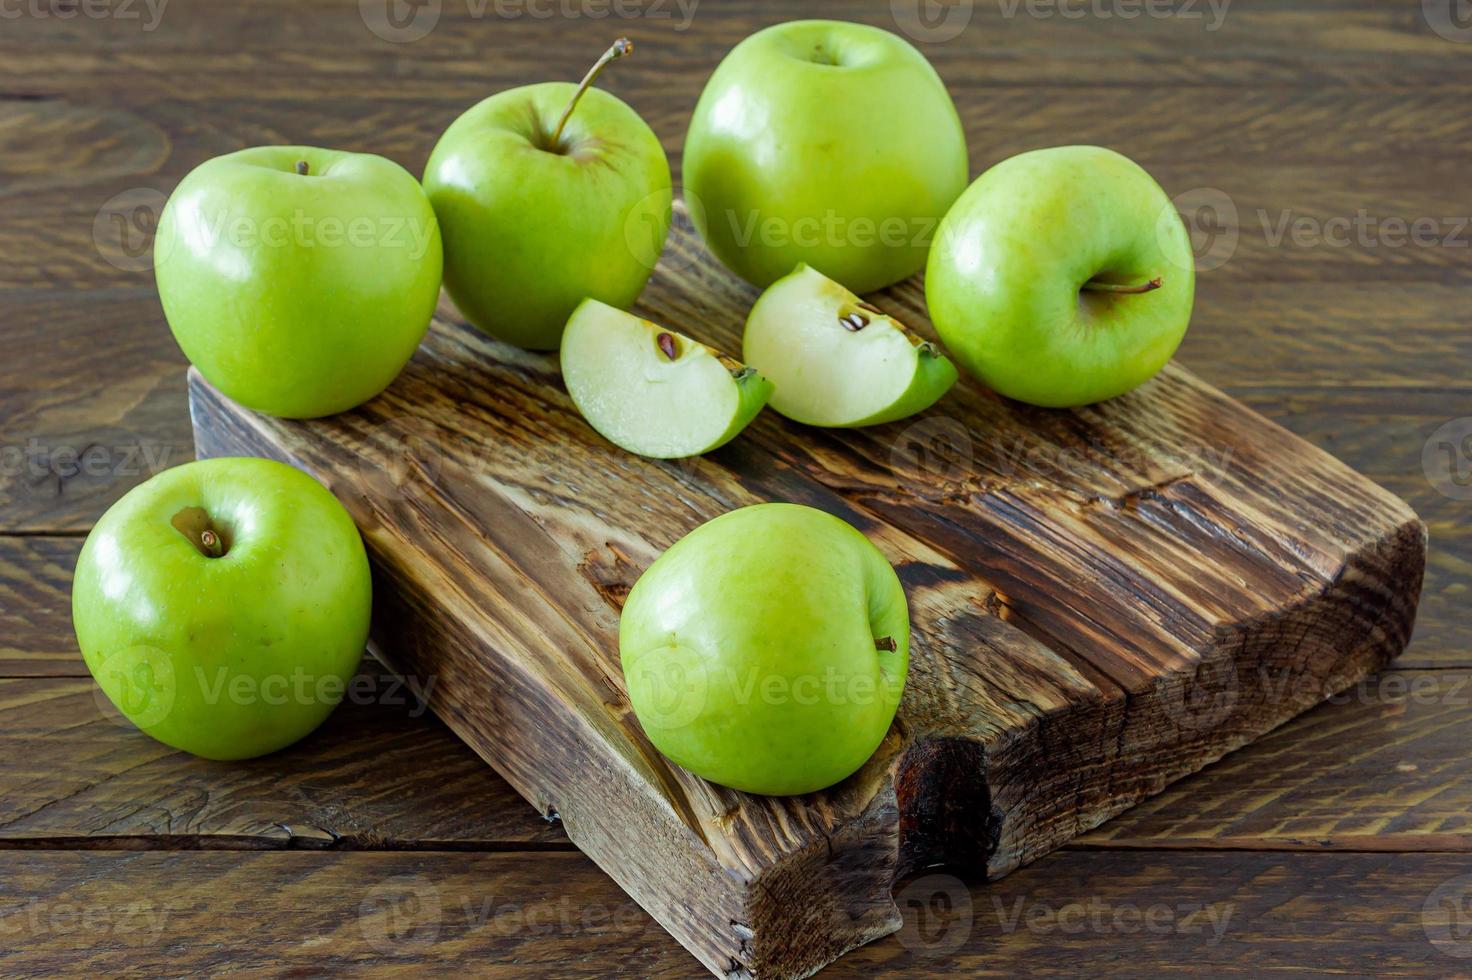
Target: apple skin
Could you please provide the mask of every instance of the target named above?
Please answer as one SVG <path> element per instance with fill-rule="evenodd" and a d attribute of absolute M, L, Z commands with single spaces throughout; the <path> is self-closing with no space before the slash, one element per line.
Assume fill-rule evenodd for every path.
<path fill-rule="evenodd" d="M 684 147 L 683 172 L 692 218 L 711 251 L 737 275 L 763 288 L 804 262 L 861 294 L 907 278 L 922 269 L 935 225 L 966 186 L 968 172 L 966 140 L 957 112 L 944 84 L 924 56 L 902 38 L 878 28 L 845 22 L 812 20 L 777 24 L 746 38 L 725 57 L 708 82 L 695 109 Z"/>
<path fill-rule="evenodd" d="M 754 794 L 787 795 L 816 791 L 846 778 L 866 762 L 889 731 L 903 689 L 909 656 L 909 620 L 904 590 L 887 560 L 864 535 L 837 517 L 800 504 L 772 503 L 745 507 L 711 520 L 675 543 L 645 571 L 629 594 L 620 625 L 621 658 L 632 706 L 652 744 L 676 763 L 713 782 Z M 895 650 L 876 649 L 876 638 L 892 638 Z"/>
<path fill-rule="evenodd" d="M 976 179 L 946 216 L 928 262 L 925 285 L 931 319 L 951 355 L 994 390 L 1010 398 L 1045 407 L 1069 407 L 1097 402 L 1127 392 L 1153 377 L 1174 354 L 1187 328 L 1194 299 L 1194 259 L 1187 231 L 1166 193 L 1147 172 L 1122 154 L 1096 146 L 1065 146 L 1022 153 L 998 164 Z M 1140 295 L 1081 291 L 1080 286 L 1092 279 L 1137 284 L 1159 277 L 1161 287 Z"/>
<path fill-rule="evenodd" d="M 360 536 L 342 504 L 311 477 L 284 464 L 262 459 L 219 458 L 189 463 L 164 471 L 129 492 L 106 512 L 89 534 L 78 560 L 72 591 L 74 629 L 87 666 L 113 704 L 146 733 L 166 744 L 206 758 L 230 761 L 262 755 L 293 743 L 316 728 L 339 701 L 360 660 L 368 634 L 371 599 L 369 566 Z M 202 507 L 230 539 L 224 555 L 210 558 L 171 522 L 182 509 Z"/>
<path fill-rule="evenodd" d="M 451 124 L 434 148 L 423 180 L 445 236 L 445 287 L 469 322 L 500 340 L 535 350 L 556 350 L 568 317 L 586 296 L 625 310 L 634 303 L 652 273 L 658 248 L 647 254 L 630 246 L 631 235 L 651 236 L 662 247 L 671 216 L 671 180 L 667 158 L 655 134 L 633 109 L 613 95 L 594 87 L 586 91 L 565 126 L 560 141 L 566 152 L 551 152 L 544 147 L 578 86 L 555 81 L 520 87 L 496 94 L 473 106 Z"/>
<path fill-rule="evenodd" d="M 306 419 L 345 411 L 377 395 L 396 377 L 424 335 L 438 299 L 443 250 L 435 216 L 421 187 L 407 171 L 383 157 L 307 147 L 274 146 L 240 150 L 203 163 L 181 181 L 160 217 L 155 246 L 155 277 L 166 318 L 184 354 L 216 388 L 245 407 L 278 416 Z M 299 159 L 310 165 L 306 177 L 294 172 Z"/>

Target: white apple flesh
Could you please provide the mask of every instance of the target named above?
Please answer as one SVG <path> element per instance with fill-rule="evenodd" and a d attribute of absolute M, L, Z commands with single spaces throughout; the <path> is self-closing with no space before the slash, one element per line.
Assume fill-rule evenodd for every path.
<path fill-rule="evenodd" d="M 573 402 L 593 428 L 614 444 L 630 452 L 653 458 L 682 458 L 710 452 L 736 436 L 750 422 L 771 395 L 773 385 L 753 369 L 690 338 L 596 300 L 587 299 L 570 316 L 562 340 L 561 363 L 564 380 Z"/>
<path fill-rule="evenodd" d="M 842 285 L 802 263 L 796 270 L 766 289 L 749 314 L 743 340 L 743 358 L 776 385 L 770 403 L 775 410 L 795 421 L 816 426 L 847 427 L 877 424 L 907 417 L 932 406 L 956 381 L 957 370 L 938 348 Z"/>

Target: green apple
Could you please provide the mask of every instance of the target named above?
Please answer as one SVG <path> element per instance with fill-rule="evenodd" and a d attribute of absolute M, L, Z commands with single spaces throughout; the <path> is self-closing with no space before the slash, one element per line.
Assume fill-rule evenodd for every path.
<path fill-rule="evenodd" d="M 240 150 L 202 163 L 180 182 L 160 217 L 155 244 L 156 281 L 166 318 L 185 355 L 215 387 L 245 407 L 279 416 L 301 418 L 328 415 L 354 407 L 381 392 L 403 368 L 427 329 L 439 292 L 443 248 L 436 219 L 422 188 L 404 169 L 383 157 L 307 147 L 275 146 Z"/>
<path fill-rule="evenodd" d="M 518 87 L 484 99 L 455 120 L 442 136 L 428 161 L 424 182 L 445 235 L 445 285 L 452 299 L 470 322 L 495 337 L 529 349 L 556 350 L 569 315 L 585 296 L 627 309 L 643 290 L 668 230 L 671 210 L 671 182 L 667 159 L 657 137 L 633 109 L 609 93 L 589 87 L 603 65 L 631 49 L 621 38 L 578 85 L 557 82 Z M 630 247 L 631 230 L 652 234 L 656 247 L 647 251 Z"/>
<path fill-rule="evenodd" d="M 645 571 L 628 595 L 620 625 L 621 662 L 633 708 L 651 742 L 674 762 L 713 782 L 744 791 L 770 795 L 800 794 L 828 787 L 856 771 L 876 750 L 893 720 L 904 685 L 909 655 L 909 618 L 904 590 L 889 562 L 863 534 L 839 518 L 803 505 L 772 503 L 745 507 L 709 521 L 674 544 Z"/>
<path fill-rule="evenodd" d="M 838 283 L 804 264 L 766 290 L 749 313 L 743 340 L 743 359 L 775 383 L 771 404 L 776 411 L 796 421 L 817 426 L 847 427 L 877 424 L 907 417 L 934 404 L 956 382 L 957 370 L 938 348 Z"/>
<path fill-rule="evenodd" d="M 945 85 L 925 58 L 909 42 L 879 28 L 844 22 L 813 20 L 777 24 L 746 38 L 725 57 L 708 82 L 695 109 L 684 148 L 683 175 L 692 218 L 714 254 L 738 275 L 763 287 L 805 262 L 857 292 L 869 292 L 908 277 L 921 269 L 937 222 L 963 190 L 969 175 L 965 135 Z"/>
<path fill-rule="evenodd" d="M 1096 146 L 1065 146 L 1023 153 L 994 166 L 975 181 L 945 217 L 927 266 L 925 286 L 930 315 L 943 342 L 961 364 L 1002 395 L 1041 406 L 1065 407 L 1089 404 L 1127 392 L 1154 376 L 1172 356 L 1187 329 L 1194 298 L 1194 259 L 1187 231 L 1166 193 L 1143 168 L 1116 152 Z"/>
<path fill-rule="evenodd" d="M 564 381 L 575 405 L 596 431 L 622 449 L 651 458 L 684 458 L 709 452 L 728 442 L 750 423 L 772 393 L 772 384 L 755 371 L 716 350 L 680 334 L 591 298 L 580 304 L 566 325 L 560 356 Z"/>
<path fill-rule="evenodd" d="M 370 572 L 363 545 L 352 520 L 334 496 L 306 474 L 273 460 L 221 458 L 194 462 L 164 471 L 128 493 L 105 513 L 90 533 L 78 559 L 73 586 L 73 622 L 87 666 L 110 701 L 139 728 L 163 743 L 213 760 L 243 759 L 269 753 L 297 741 L 317 727 L 340 700 L 362 654 L 368 633 L 371 599 Z"/>

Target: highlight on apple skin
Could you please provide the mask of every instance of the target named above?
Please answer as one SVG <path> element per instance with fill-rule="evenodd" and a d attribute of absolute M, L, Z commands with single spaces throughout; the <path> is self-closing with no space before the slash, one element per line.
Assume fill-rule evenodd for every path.
<path fill-rule="evenodd" d="M 622 449 L 651 458 L 686 458 L 715 450 L 742 432 L 772 395 L 773 385 L 757 371 L 689 337 L 590 298 L 578 306 L 566 327 L 560 357 L 564 382 L 577 409 L 595 430 Z"/>
<path fill-rule="evenodd" d="M 206 161 L 181 180 L 160 217 L 154 252 L 157 287 L 167 321 L 184 354 L 210 383 L 236 402 L 254 410 L 290 418 L 318 417 L 345 411 L 377 395 L 400 373 L 426 332 L 439 295 L 443 248 L 436 218 L 420 184 L 398 164 L 379 156 L 300 146 L 266 146 L 237 151 Z"/>
<path fill-rule="evenodd" d="M 351 516 L 331 493 L 311 477 L 283 463 L 253 458 L 216 458 L 188 463 L 166 470 L 130 491 L 104 514 L 89 534 L 78 559 L 72 590 L 73 623 L 84 661 L 104 693 L 125 717 L 158 741 L 211 760 L 248 759 L 283 748 L 315 730 L 342 698 L 360 660 L 369 631 L 371 584 L 367 555 Z"/>
<path fill-rule="evenodd" d="M 720 63 L 702 92 L 692 118 L 683 150 L 683 176 L 693 222 L 711 250 L 732 272 L 763 288 L 804 262 L 859 293 L 867 293 L 906 278 L 922 269 L 935 224 L 965 188 L 969 175 L 965 134 L 947 88 L 925 57 L 903 38 L 870 25 L 809 19 L 770 26 L 741 41 Z"/>
<path fill-rule="evenodd" d="M 1143 168 L 1118 152 L 1095 146 L 1065 146 L 1026 152 L 1001 162 L 978 177 L 944 217 L 928 262 L 924 287 L 931 318 L 948 351 L 973 374 L 1002 395 L 1039 406 L 1070 407 L 1093 403 L 1128 392 L 1153 377 L 1173 355 L 1186 332 L 1194 299 L 1195 268 L 1189 235 L 1168 195 Z"/>
<path fill-rule="evenodd" d="M 671 216 L 672 194 L 668 161 L 657 136 L 636 112 L 613 94 L 589 86 L 601 67 L 632 48 L 621 38 L 580 83 L 550 82 L 519 87 L 488 97 L 457 118 L 440 138 L 429 159 L 423 181 L 445 236 L 444 287 L 471 324 L 498 339 L 533 350 L 556 350 L 569 316 L 586 296 L 622 309 L 633 305 L 654 269 L 649 256 L 629 247 L 628 228 L 653 230 L 656 243 L 664 243 Z"/>
<path fill-rule="evenodd" d="M 802 423 L 830 427 L 852 427 L 878 424 L 908 417 L 933 405 L 957 380 L 957 370 L 936 346 L 835 281 L 803 264 L 761 294 L 748 316 L 743 339 L 743 359 L 775 383 L 770 405 L 782 415 Z"/>
<path fill-rule="evenodd" d="M 861 768 L 883 740 L 897 711 L 909 663 L 910 620 L 903 586 L 886 558 L 862 533 L 836 516 L 790 502 L 746 506 L 716 518 L 685 534 L 644 572 L 629 594 L 621 618 L 619 638 L 621 661 L 632 706 L 649 740 L 672 761 L 709 780 L 738 790 L 769 795 L 802 794 L 832 786 Z"/>

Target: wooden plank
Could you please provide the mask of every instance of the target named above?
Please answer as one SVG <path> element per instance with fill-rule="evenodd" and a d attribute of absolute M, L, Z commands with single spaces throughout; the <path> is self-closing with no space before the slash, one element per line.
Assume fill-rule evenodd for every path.
<path fill-rule="evenodd" d="M 587 859 L 575 853 L 524 854 L 254 852 L 11 852 L 0 855 L 0 970 L 15 976 L 153 976 L 228 971 L 267 975 L 362 973 L 394 977 L 494 972 L 505 977 L 605 977 L 611 969 L 659 979 L 695 976 L 696 963 Z M 900 933 L 862 948 L 821 975 L 827 977 L 1201 974 L 1255 976 L 1271 970 L 1308 975 L 1456 975 L 1472 949 L 1447 915 L 1468 897 L 1472 857 L 1431 854 L 1315 854 L 1069 851 L 988 886 L 933 872 L 902 888 Z"/>
<path fill-rule="evenodd" d="M 559 827 L 541 818 L 426 711 L 401 682 L 370 660 L 349 687 L 346 699 L 319 730 L 285 752 L 241 763 L 218 763 L 191 757 L 142 735 L 115 711 L 89 678 L 0 680 L 0 751 L 8 761 L 0 778 L 0 847 L 233 848 L 532 848 L 569 846 Z"/>
<path fill-rule="evenodd" d="M 439 723 L 398 702 L 403 695 L 368 661 L 355 694 L 316 735 L 280 754 L 241 765 L 210 764 L 164 748 L 124 723 L 100 700 L 88 681 L 35 678 L 0 682 L 0 750 L 15 762 L 0 772 L 0 847 L 213 848 L 327 847 L 336 849 L 571 847 L 559 825 L 547 822 Z M 1472 851 L 1472 782 L 1465 750 L 1472 732 L 1472 674 L 1462 670 L 1390 671 L 1361 683 L 1201 772 L 1182 780 L 1078 840 L 1081 846 L 1102 847 Z"/>
<path fill-rule="evenodd" d="M 38 681 L 11 684 L 0 720 L 0 750 L 22 763 L 0 773 L 0 796 L 10 807 L 0 821 L 0 844 L 87 839 L 89 846 L 194 841 L 196 846 L 283 846 L 297 840 L 329 846 L 470 846 L 489 841 L 553 843 L 566 840 L 436 721 L 413 722 L 414 707 L 380 703 L 401 698 L 368 662 L 364 678 L 374 679 L 311 740 L 240 770 L 172 753 L 121 723 L 93 693 L 70 630 L 69 578 L 80 539 L 0 538 L 0 676 L 70 676 L 82 682 Z M 1472 689 L 1462 671 L 1394 671 L 1366 683 L 1122 815 L 1084 839 L 1093 843 L 1149 842 L 1150 846 L 1234 846 L 1248 839 L 1262 847 L 1467 848 L 1472 782 L 1464 779 Z M 1469 666 L 1466 647 L 1422 649 L 1466 629 L 1464 606 L 1435 586 L 1443 545 L 1432 549 L 1416 640 L 1400 662 Z M 472 808 L 446 790 L 463 787 L 475 802 Z M 374 789 L 387 770 L 395 793 Z M 1444 519 L 1430 517 L 1433 539 Z M 305 781 L 309 793 L 290 788 Z"/>
<path fill-rule="evenodd" d="M 142 20 L 25 18 L 10 21 L 0 61 L 0 88 L 23 93 L 65 92 L 90 81 L 106 89 L 125 78 L 138 98 L 163 91 L 203 99 L 249 89 L 268 97 L 296 91 L 302 77 L 349 78 L 375 75 L 399 83 L 405 97 L 418 97 L 452 80 L 501 72 L 516 79 L 539 78 L 554 64 L 562 77 L 576 77 L 588 57 L 621 29 L 662 56 L 634 72 L 704 74 L 738 41 L 761 26 L 790 18 L 790 13 L 761 4 L 636 6 L 655 15 L 628 19 L 559 16 L 556 31 L 547 30 L 548 18 L 525 12 L 539 4 L 443 4 L 432 32 L 414 43 L 392 44 L 371 35 L 352 0 L 305 5 L 276 2 L 242 7 L 180 3 L 167 10 L 161 29 L 145 33 Z M 1468 84 L 1461 50 L 1431 30 L 1416 8 L 1366 0 L 1314 5 L 1296 2 L 1247 6 L 1224 3 L 1226 17 L 1213 16 L 1207 2 L 1177 6 L 1194 16 L 1065 16 L 1058 4 L 958 4 L 967 16 L 962 29 L 941 37 L 916 29 L 905 5 L 819 0 L 804 6 L 803 15 L 865 21 L 894 31 L 907 25 L 952 85 L 1033 87 L 1043 78 L 1078 88 L 1121 83 L 1147 89 L 1232 85 L 1424 89 Z M 520 12 L 519 16 L 493 16 L 497 9 Z"/>
<path fill-rule="evenodd" d="M 1228 238 L 1214 244 L 1202 286 L 1231 283 L 1246 287 L 1331 281 L 1358 288 L 1376 282 L 1443 284 L 1467 279 L 1472 241 L 1468 210 L 1452 189 L 1469 162 L 1457 147 L 1467 136 L 1448 127 L 1458 95 L 1418 105 L 1375 93 L 1335 93 L 1297 98 L 1273 90 L 1213 94 L 1212 112 L 1225 114 L 1220 133 L 1259 132 L 1264 118 L 1279 120 L 1234 156 L 1200 147 L 1201 133 L 1181 92 L 1150 128 L 1128 126 L 1137 91 L 1119 88 L 1077 95 L 1057 89 L 1027 94 L 1015 112 L 1003 111 L 992 96 L 962 101 L 961 112 L 971 134 L 973 173 L 1018 151 L 1053 142 L 1048 133 L 1068 132 L 1074 140 L 1106 143 L 1139 159 L 1179 201 L 1201 231 L 1234 236 L 1233 258 L 1222 265 Z M 472 93 L 426 97 L 409 110 L 366 94 L 359 101 L 298 98 L 227 102 L 208 118 L 181 102 L 115 105 L 66 99 L 0 103 L 0 145 L 9 170 L 0 172 L 10 214 L 0 244 L 25 243 L 0 275 L 4 285 L 135 286 L 148 282 L 146 256 L 118 256 L 110 217 L 95 229 L 98 212 L 124 192 L 150 196 L 154 210 L 187 170 L 215 155 L 262 142 L 289 142 L 295 133 L 311 132 L 316 142 L 384 153 L 418 173 L 443 127 L 479 96 L 497 87 L 477 72 Z M 657 76 L 648 95 L 614 87 L 638 106 L 662 137 L 676 171 L 690 105 L 671 96 L 671 78 Z M 1347 117 L 1365 117 L 1376 147 L 1355 153 L 1333 136 L 1332 122 Z M 1297 293 L 1287 326 L 1325 306 L 1355 308 L 1342 289 L 1319 298 Z M 23 135 L 38 129 L 53 133 L 72 153 L 45 153 Z M 130 147 L 129 153 L 97 154 L 88 149 L 98 140 Z M 1297 130 L 1291 153 L 1285 153 L 1279 127 Z M 1418 155 L 1412 131 L 1436 142 Z M 1419 221 L 1431 223 L 1412 240 L 1406 229 Z M 1398 105 L 1401 122 L 1380 124 Z M 686 80 L 693 91 L 702 81 L 699 74 Z"/>
<path fill-rule="evenodd" d="M 1360 682 L 1250 746 L 1177 783 L 1080 839 L 1077 844 L 1106 847 L 1167 847 L 1472 851 L 1472 794 L 1466 750 L 1472 728 L 1472 674 L 1462 670 L 1392 671 Z"/>
<path fill-rule="evenodd" d="M 1348 89 L 1287 89 L 1269 86 L 1172 89 L 1151 93 L 1151 127 L 1118 109 L 1139 97 L 1137 86 L 1105 85 L 1083 89 L 1049 83 L 975 93 L 951 84 L 958 113 L 970 138 L 973 172 L 1012 155 L 1056 143 L 1061 132 L 1073 141 L 1115 146 L 1150 168 L 1190 168 L 1177 192 L 1206 183 L 1232 193 L 1255 188 L 1252 169 L 1275 165 L 1285 178 L 1299 180 L 1307 167 L 1349 175 L 1357 171 L 1392 177 L 1376 185 L 1364 180 L 1352 186 L 1365 192 L 1353 210 L 1383 206 L 1416 191 L 1450 207 L 1460 203 L 1451 192 L 1419 187 L 1413 176 L 1452 170 L 1472 155 L 1472 124 L 1458 110 L 1466 95 L 1440 88 L 1394 93 Z M 314 142 L 389 155 L 418 173 L 437 139 L 456 116 L 487 94 L 536 78 L 577 77 L 589 56 L 567 41 L 565 67 L 545 61 L 531 75 L 514 76 L 497 63 L 469 65 L 465 74 L 418 93 L 405 89 L 406 79 L 368 72 L 328 98 L 299 86 L 281 94 L 233 91 L 213 97 L 206 115 L 187 91 L 127 92 L 126 99 L 92 89 L 45 99 L 0 102 L 0 186 L 10 198 L 145 173 L 172 184 L 204 159 L 245 146 L 288 141 L 297 133 L 311 133 Z M 599 82 L 638 109 L 677 163 L 694 96 L 709 73 L 706 65 L 668 66 L 665 51 L 653 50 L 622 64 Z M 1202 130 L 1194 118 L 1205 98 L 1212 102 L 1213 127 Z M 25 208 L 29 212 L 66 202 L 50 195 Z M 39 129 L 50 137 L 45 147 L 23 137 Z M 1310 204 L 1342 188 L 1321 188 Z M 1356 118 L 1357 129 L 1345 132 L 1344 118 Z M 645 54 L 657 67 L 637 70 Z"/>
<path fill-rule="evenodd" d="M 0 677 L 55 676 L 88 676 L 72 631 L 70 594 L 72 574 L 82 542 L 78 539 L 0 537 Z"/>
<path fill-rule="evenodd" d="M 1463 365 L 1472 362 L 1472 334 L 1462 326 L 1459 286 L 1420 285 L 1208 286 L 1204 282 L 1195 320 L 1180 357 L 1205 377 L 1382 482 L 1419 471 L 1420 446 L 1439 423 L 1472 412 Z M 113 500 L 155 471 L 192 457 L 179 351 L 170 336 L 151 286 L 78 292 L 50 289 L 10 290 L 4 331 L 17 355 L 0 364 L 0 531 L 84 532 Z M 45 253 L 47 246 L 25 236 L 10 243 L 16 255 Z M 69 241 L 52 255 L 85 253 L 87 243 Z M 76 385 L 73 374 L 108 379 L 106 384 Z"/>
<path fill-rule="evenodd" d="M 612 448 L 588 429 L 560 392 L 554 358 L 508 349 L 463 326 L 437 323 L 415 360 L 386 394 L 352 413 L 303 425 L 243 413 L 192 375 L 192 413 L 201 454 L 271 454 L 320 474 L 356 516 L 380 575 L 374 634 L 395 664 L 442 680 L 431 700 L 439 714 L 541 811 L 561 813 L 570 836 L 713 969 L 799 975 L 898 925 L 889 886 L 905 869 L 947 859 L 1002 875 L 1380 667 L 1404 646 L 1421 575 L 1425 531 L 1403 503 L 1175 367 L 1131 396 L 1073 413 L 1045 412 L 1003 402 L 967 381 L 928 422 L 957 418 L 993 438 L 971 441 L 960 464 L 937 472 L 912 445 L 916 423 L 849 432 L 808 431 L 767 414 L 725 451 L 682 466 L 642 461 Z M 908 589 L 918 639 L 899 725 L 864 770 L 831 791 L 796 800 L 749 797 L 706 784 L 654 753 L 628 710 L 613 639 L 620 597 L 657 552 L 704 519 L 762 498 L 809 502 L 857 522 L 895 562 Z M 731 347 L 752 293 L 711 265 L 683 220 L 640 306 L 646 315 Z M 907 283 L 880 298 L 925 330 L 918 289 Z M 1236 447 L 1228 466 L 1196 457 L 1223 444 Z M 819 908 L 862 909 L 838 927 Z"/>
<path fill-rule="evenodd" d="M 378 679 L 342 708 L 316 737 L 240 771 L 168 751 L 116 719 L 92 690 L 69 627 L 69 579 L 80 539 L 0 538 L 0 677 L 80 677 L 80 684 L 35 680 L 9 685 L 8 706 L 0 715 L 0 749 L 23 763 L 0 772 L 0 797 L 13 806 L 0 821 L 0 846 L 43 842 L 132 847 L 156 842 L 217 847 L 298 846 L 368 847 L 477 846 L 488 841 L 563 843 L 561 828 L 548 824 L 462 744 L 432 719 L 412 724 L 413 707 L 380 703 L 402 698 Z M 1472 784 L 1465 777 L 1469 688 L 1461 671 L 1394 671 L 1365 683 L 1113 820 L 1085 840 L 1106 846 L 1192 846 L 1327 847 L 1461 850 L 1467 847 L 1465 814 L 1472 813 Z M 1459 559 L 1436 535 L 1450 514 L 1427 517 L 1434 537 L 1415 641 L 1399 663 L 1470 667 L 1466 648 L 1436 645 L 1466 634 L 1465 606 L 1455 589 L 1468 578 L 1466 567 L 1439 575 L 1439 565 Z M 471 786 L 472 810 L 445 789 Z M 374 788 L 386 769 L 397 791 L 385 795 Z M 282 789 L 300 781 L 310 785 L 307 793 Z M 364 677 L 378 678 L 377 667 L 369 661 Z M 1460 546 L 1472 541 L 1463 525 Z M 432 768 L 411 761 L 437 759 Z"/>
<path fill-rule="evenodd" d="M 184 360 L 163 322 L 155 293 L 150 289 L 98 291 L 82 297 L 62 291 L 7 292 L 5 335 L 13 353 L 0 366 L 0 508 L 6 530 L 42 531 L 83 531 L 126 490 L 161 469 L 189 459 L 187 404 L 179 372 Z"/>

